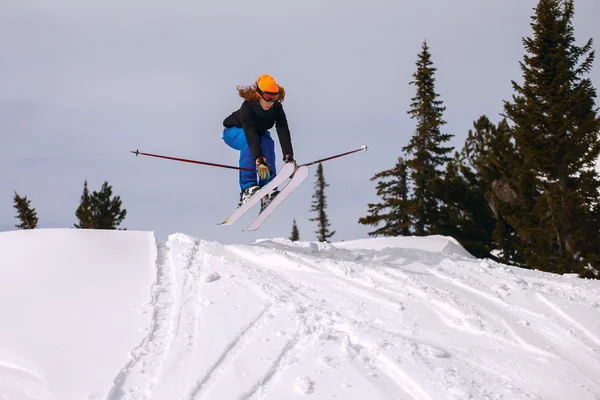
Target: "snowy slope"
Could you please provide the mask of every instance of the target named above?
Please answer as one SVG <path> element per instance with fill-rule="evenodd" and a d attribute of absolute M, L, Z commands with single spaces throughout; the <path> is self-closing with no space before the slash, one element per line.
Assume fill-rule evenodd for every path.
<path fill-rule="evenodd" d="M 443 237 L 368 239 L 329 244 L 310 242 L 292 243 L 285 239 L 263 240 L 251 245 L 224 245 L 179 234 L 171 235 L 166 243 L 156 243 L 151 233 L 66 230 L 43 230 L 1 233 L 0 334 L 0 400 L 9 399 L 297 399 L 600 399 L 600 282 L 512 268 L 471 257 L 456 241 Z"/>
<path fill-rule="evenodd" d="M 152 233 L 86 231 L 68 230 L 37 230 L 0 233 L 0 355 L 0 400 L 57 399 L 106 399 L 106 389 L 111 385 L 117 371 L 129 360 L 128 352 L 145 337 L 153 307 L 150 303 L 149 290 L 155 279 L 155 261 L 156 247 Z"/>

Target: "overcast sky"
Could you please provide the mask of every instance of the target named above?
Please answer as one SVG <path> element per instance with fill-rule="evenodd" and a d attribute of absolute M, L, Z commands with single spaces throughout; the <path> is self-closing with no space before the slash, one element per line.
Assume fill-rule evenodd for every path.
<path fill-rule="evenodd" d="M 437 71 L 437 90 L 446 107 L 444 131 L 456 136 L 451 143 L 459 151 L 474 120 L 484 114 L 497 123 L 503 102 L 512 96 L 511 79 L 521 81 L 522 37 L 531 35 L 529 23 L 537 0 L 425 0 L 406 2 L 387 0 L 222 1 L 152 1 L 4 0 L 0 12 L 0 229 L 11 230 L 17 222 L 12 202 L 13 190 L 28 197 L 37 211 L 42 229 L 72 227 L 85 179 L 97 191 L 106 179 L 129 211 L 122 227 L 133 230 L 153 230 L 161 240 L 176 232 L 225 243 L 245 243 L 268 237 L 288 237 L 296 217 L 302 240 L 315 240 L 316 223 L 308 221 L 316 167 L 300 189 L 284 202 L 258 232 L 240 232 L 251 221 L 248 215 L 231 227 L 216 226 L 237 206 L 239 191 L 237 171 L 131 155 L 130 150 L 236 165 L 239 154 L 225 145 L 221 138 L 223 119 L 242 104 L 235 86 L 252 83 L 260 73 L 270 73 L 286 90 L 285 107 L 299 164 L 367 145 L 370 150 L 324 163 L 328 212 L 335 240 L 364 239 L 373 228 L 356 223 L 368 211 L 367 203 L 379 201 L 371 176 L 393 166 L 416 126 L 407 113 L 414 88 L 410 83 L 422 42 L 427 39 Z M 580 45 L 592 36 L 598 49 L 600 4 L 599 0 L 576 0 L 575 34 Z M 600 66 L 597 59 L 591 76 L 596 89 L 600 84 Z M 282 152 L 276 139 L 276 153 L 279 161 Z"/>

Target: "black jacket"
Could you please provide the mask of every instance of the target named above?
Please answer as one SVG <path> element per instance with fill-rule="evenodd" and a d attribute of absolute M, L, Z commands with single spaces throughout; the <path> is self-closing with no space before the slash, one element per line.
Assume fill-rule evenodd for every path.
<path fill-rule="evenodd" d="M 263 110 L 258 101 L 251 101 L 245 100 L 239 109 L 235 111 L 223 121 L 224 128 L 229 128 L 234 127 L 243 128 L 251 153 L 255 159 L 263 156 L 260 145 L 259 136 L 276 125 L 277 132 L 283 155 L 289 154 L 293 156 L 293 151 L 289 129 L 285 113 L 280 102 L 275 102 L 271 108 L 267 111 Z"/>

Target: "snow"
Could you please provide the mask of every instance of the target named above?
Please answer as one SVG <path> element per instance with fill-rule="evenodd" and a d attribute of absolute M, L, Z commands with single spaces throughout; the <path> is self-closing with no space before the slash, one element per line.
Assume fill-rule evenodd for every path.
<path fill-rule="evenodd" d="M 128 353 L 147 335 L 146 330 L 153 308 L 149 301 L 149 290 L 155 279 L 154 263 L 156 247 L 152 233 L 116 231 L 110 234 L 100 231 L 82 231 L 74 230 L 32 230 L 0 233 L 0 322 L 0 399 L 105 399 L 106 388 L 111 386 L 116 373 L 129 361 Z"/>
<path fill-rule="evenodd" d="M 249 244 L 225 245 L 179 233 L 171 235 L 166 242 L 157 241 L 152 232 L 44 229 L 0 233 L 0 322 L 0 400 L 70 399 L 334 399 L 600 399 L 600 282 L 516 268 L 472 257 L 454 239 L 442 236 L 381 238 L 328 243 L 265 239 Z"/>

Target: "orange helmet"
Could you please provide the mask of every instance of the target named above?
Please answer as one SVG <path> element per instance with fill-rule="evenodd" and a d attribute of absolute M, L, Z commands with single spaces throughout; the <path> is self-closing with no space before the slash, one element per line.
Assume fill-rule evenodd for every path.
<path fill-rule="evenodd" d="M 260 92 L 273 93 L 279 93 L 279 88 L 277 84 L 271 75 L 263 74 L 258 77 L 256 82 L 258 88 Z"/>

